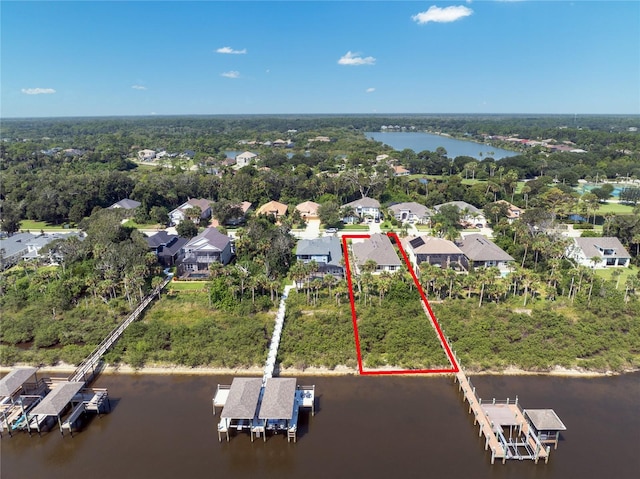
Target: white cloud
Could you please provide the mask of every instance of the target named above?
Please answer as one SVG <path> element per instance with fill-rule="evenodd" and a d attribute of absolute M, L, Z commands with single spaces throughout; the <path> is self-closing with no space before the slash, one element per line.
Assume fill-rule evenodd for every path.
<path fill-rule="evenodd" d="M 135 84 L 137 85 L 132 85 L 131 88 L 137 90 L 147 90 L 147 88 L 146 86 Z"/>
<path fill-rule="evenodd" d="M 24 88 L 20 90 L 22 91 L 22 93 L 30 95 L 48 94 L 52 94 L 56 93 L 56 90 L 52 88 Z"/>
<path fill-rule="evenodd" d="M 235 50 L 230 47 L 226 46 L 224 47 L 219 48 L 215 51 L 218 53 L 225 54 L 246 54 L 247 52 L 246 48 L 241 50 Z"/>
<path fill-rule="evenodd" d="M 366 93 L 371 93 L 375 91 L 376 89 L 372 87 L 366 89 Z"/>
<path fill-rule="evenodd" d="M 338 64 L 343 65 L 357 66 L 362 65 L 371 65 L 375 64 L 376 60 L 374 57 L 363 57 L 358 53 L 354 53 L 349 51 L 338 60 Z"/>
<path fill-rule="evenodd" d="M 465 6 L 461 5 L 459 6 L 451 6 L 443 8 L 432 6 L 425 12 L 421 12 L 413 16 L 412 19 L 419 24 L 425 24 L 429 22 L 446 23 L 453 22 L 465 17 L 472 15 L 473 10 Z"/>
<path fill-rule="evenodd" d="M 229 72 L 225 72 L 221 73 L 221 76 L 234 79 L 239 77 L 240 76 L 240 72 L 236 71 L 227 71 Z"/>

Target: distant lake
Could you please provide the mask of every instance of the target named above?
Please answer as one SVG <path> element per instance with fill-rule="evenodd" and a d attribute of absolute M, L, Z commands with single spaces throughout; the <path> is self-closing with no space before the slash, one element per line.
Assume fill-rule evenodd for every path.
<path fill-rule="evenodd" d="M 504 158 L 518 155 L 519 153 L 498 148 L 489 145 L 468 141 L 460 140 L 444 136 L 420 132 L 364 132 L 367 137 L 383 143 L 393 148 L 398 151 L 405 149 L 411 149 L 417 153 L 425 150 L 434 151 L 439 147 L 443 147 L 447 152 L 447 156 L 452 159 L 458 156 L 469 156 L 480 160 L 487 157 L 492 157 L 496 160 Z"/>

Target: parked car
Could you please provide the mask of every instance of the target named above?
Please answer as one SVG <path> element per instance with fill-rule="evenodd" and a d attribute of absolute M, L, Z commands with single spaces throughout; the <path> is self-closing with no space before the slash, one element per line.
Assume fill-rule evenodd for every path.
<path fill-rule="evenodd" d="M 336 228 L 327 228 L 325 231 L 325 233 L 330 234 L 334 234 L 338 232 L 338 229 Z"/>

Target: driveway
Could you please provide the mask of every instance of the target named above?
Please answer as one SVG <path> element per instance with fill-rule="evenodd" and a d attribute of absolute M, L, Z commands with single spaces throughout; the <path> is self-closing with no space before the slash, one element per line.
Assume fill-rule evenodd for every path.
<path fill-rule="evenodd" d="M 313 239 L 317 238 L 321 236 L 320 231 L 320 219 L 308 219 L 305 230 L 299 231 L 291 231 L 292 235 L 299 239 Z"/>

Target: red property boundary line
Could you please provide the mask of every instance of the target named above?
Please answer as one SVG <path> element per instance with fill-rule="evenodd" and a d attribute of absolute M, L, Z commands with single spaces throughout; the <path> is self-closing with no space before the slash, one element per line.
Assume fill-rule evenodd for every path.
<path fill-rule="evenodd" d="M 342 243 L 345 259 L 346 273 L 351 309 L 353 328 L 357 355 L 359 375 L 393 375 L 416 374 L 436 374 L 457 373 L 460 369 L 458 364 L 445 338 L 441 328 L 434 314 L 423 290 L 404 250 L 397 234 L 389 232 L 387 236 L 395 240 L 401 254 L 416 287 L 425 306 L 432 324 L 436 331 L 442 346 L 452 366 L 450 369 L 405 369 L 373 371 L 365 371 L 363 368 L 362 357 L 357 320 L 354 291 L 351 276 L 351 270 L 347 240 L 350 239 L 369 239 L 372 235 L 342 235 Z"/>

